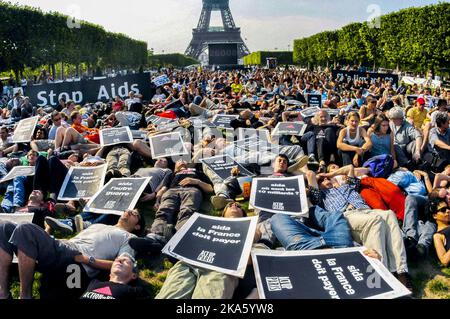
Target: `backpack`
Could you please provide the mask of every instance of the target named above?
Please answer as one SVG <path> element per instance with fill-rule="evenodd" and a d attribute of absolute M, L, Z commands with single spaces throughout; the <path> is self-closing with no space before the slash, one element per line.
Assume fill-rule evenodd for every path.
<path fill-rule="evenodd" d="M 381 155 L 375 156 L 371 158 L 363 164 L 363 167 L 368 168 L 372 177 L 379 178 L 388 178 L 389 176 L 393 171 L 394 165 L 394 161 L 393 157 L 389 154 L 385 154 Z"/>

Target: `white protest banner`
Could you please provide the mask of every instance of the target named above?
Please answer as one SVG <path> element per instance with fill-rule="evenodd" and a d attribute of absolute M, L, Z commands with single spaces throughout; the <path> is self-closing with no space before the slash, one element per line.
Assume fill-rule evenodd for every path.
<path fill-rule="evenodd" d="M 253 179 L 250 201 L 251 206 L 260 210 L 273 213 L 279 213 L 306 217 L 309 213 L 304 180 L 302 176 L 294 176 L 296 177 L 276 178 L 259 178 Z"/>
<path fill-rule="evenodd" d="M 11 170 L 4 178 L 0 180 L 0 184 L 14 179 L 17 177 L 22 176 L 34 176 L 35 174 L 35 167 L 33 166 L 16 166 L 11 169 Z"/>
<path fill-rule="evenodd" d="M 152 177 L 147 178 L 116 178 L 112 179 L 92 197 L 84 208 L 84 212 L 90 212 L 102 214 L 112 214 L 121 216 L 126 210 L 134 208 L 146 186 Z"/>
<path fill-rule="evenodd" d="M 163 134 L 150 137 L 149 141 L 151 149 L 152 157 L 154 159 L 164 157 L 168 157 L 180 155 L 187 155 L 189 154 L 185 146 L 182 138 L 180 132 L 173 132 L 171 133 Z"/>
<path fill-rule="evenodd" d="M 252 257 L 259 296 L 262 299 L 391 299 L 411 295 L 410 291 L 399 282 L 379 260 L 363 255 L 366 248 L 362 247 L 353 248 L 314 250 L 292 251 L 252 250 Z"/>
<path fill-rule="evenodd" d="M 302 136 L 303 136 L 307 127 L 307 124 L 299 122 L 282 122 L 277 124 L 277 125 L 272 133 L 273 136 L 287 135 Z"/>
<path fill-rule="evenodd" d="M 243 218 L 225 218 L 208 216 L 194 213 L 185 224 L 170 240 L 163 249 L 162 252 L 178 259 L 191 265 L 215 271 L 242 278 L 244 277 L 245 272 L 256 230 L 257 221 L 257 217 Z"/>
<path fill-rule="evenodd" d="M 100 142 L 102 147 L 106 146 L 110 146 L 120 144 L 126 144 L 133 143 L 133 135 L 129 127 L 127 125 L 126 127 L 110 128 L 106 129 L 102 129 L 100 132 Z"/>
<path fill-rule="evenodd" d="M 13 143 L 26 143 L 31 142 L 33 135 L 39 119 L 39 117 L 35 116 L 37 117 L 28 118 L 20 121 L 14 131 L 13 139 Z"/>
<path fill-rule="evenodd" d="M 64 201 L 75 200 L 79 200 L 80 198 L 87 199 L 96 194 L 103 185 L 107 168 L 107 165 L 100 165 L 102 166 L 86 167 L 71 167 L 66 175 L 58 196 L 58 200 Z"/>
<path fill-rule="evenodd" d="M 240 171 L 239 176 L 253 176 L 253 174 L 231 157 L 228 155 L 221 155 L 205 159 L 199 160 L 204 164 L 223 180 L 224 180 L 231 176 L 231 171 L 234 167 L 238 167 Z"/>

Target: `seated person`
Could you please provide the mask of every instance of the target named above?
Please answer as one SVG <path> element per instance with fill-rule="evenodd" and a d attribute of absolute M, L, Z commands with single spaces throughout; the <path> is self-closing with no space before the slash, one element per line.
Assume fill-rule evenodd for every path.
<path fill-rule="evenodd" d="M 448 203 L 446 201 L 438 200 L 434 204 L 432 209 L 433 217 L 436 221 L 437 225 L 437 233 L 435 233 L 433 237 L 434 241 L 434 244 L 437 256 L 440 262 L 446 267 L 450 264 L 450 219 Z"/>
<path fill-rule="evenodd" d="M 442 165 L 444 166 L 450 163 L 450 137 L 449 118 L 447 113 L 439 112 L 436 116 L 436 127 L 430 130 L 429 145 L 436 150 L 440 157 L 443 161 Z"/>
<path fill-rule="evenodd" d="M 364 159 L 365 154 L 369 152 L 372 146 L 372 143 L 365 129 L 359 126 L 360 120 L 360 115 L 356 112 L 350 112 L 346 119 L 347 127 L 341 130 L 338 136 L 337 143 L 337 147 L 339 150 L 339 154 L 342 158 L 342 162 L 344 166 L 352 164 L 356 167 L 359 167 L 362 163 Z"/>
<path fill-rule="evenodd" d="M 404 111 L 402 107 L 394 107 L 389 112 L 389 117 L 391 121 L 390 126 L 394 136 L 394 145 L 397 162 L 400 167 L 404 167 L 413 160 L 416 162 L 421 158 L 422 134 L 404 119 Z"/>

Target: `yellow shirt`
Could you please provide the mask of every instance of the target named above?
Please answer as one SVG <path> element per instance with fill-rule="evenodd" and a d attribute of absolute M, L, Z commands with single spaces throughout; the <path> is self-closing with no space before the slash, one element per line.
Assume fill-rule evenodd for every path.
<path fill-rule="evenodd" d="M 239 84 L 233 83 L 232 85 L 231 83 L 231 87 L 233 91 L 233 92 L 237 94 L 241 92 L 243 88 L 243 86 L 240 82 Z"/>
<path fill-rule="evenodd" d="M 427 116 L 428 112 L 425 108 L 421 112 L 417 107 L 413 107 L 415 108 L 410 109 L 407 114 L 407 118 L 413 119 L 414 127 L 420 129 L 422 126 Z"/>

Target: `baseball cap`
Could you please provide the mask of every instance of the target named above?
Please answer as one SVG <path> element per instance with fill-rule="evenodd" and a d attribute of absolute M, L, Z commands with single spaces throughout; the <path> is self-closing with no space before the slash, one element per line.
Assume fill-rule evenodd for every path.
<path fill-rule="evenodd" d="M 425 99 L 422 97 L 420 97 L 417 99 L 417 103 L 420 105 L 424 105 L 425 103 Z"/>

